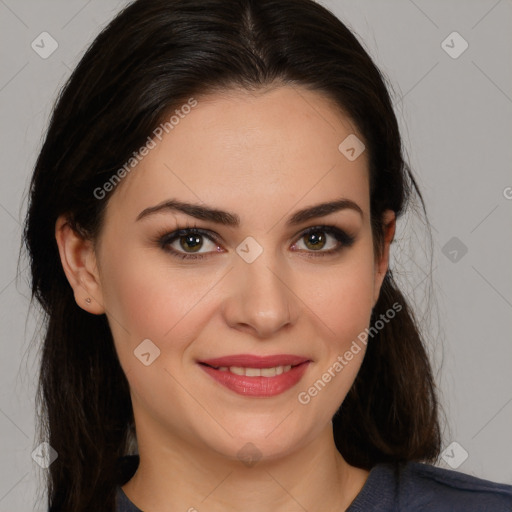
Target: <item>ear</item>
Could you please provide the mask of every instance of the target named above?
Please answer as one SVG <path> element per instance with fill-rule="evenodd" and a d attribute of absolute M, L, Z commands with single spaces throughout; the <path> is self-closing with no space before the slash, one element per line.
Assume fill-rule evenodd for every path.
<path fill-rule="evenodd" d="M 380 258 L 376 260 L 375 264 L 374 281 L 374 306 L 378 299 L 383 281 L 389 266 L 389 257 L 390 245 L 395 235 L 396 223 L 396 216 L 394 211 L 390 210 L 385 210 L 382 215 L 383 235 L 383 245 Z"/>
<path fill-rule="evenodd" d="M 103 299 L 95 252 L 92 241 L 85 239 L 73 230 L 69 224 L 68 220 L 65 216 L 61 216 L 56 220 L 55 231 L 55 235 L 59 251 L 62 267 L 69 282 L 74 291 L 74 296 L 78 306 L 87 311 L 94 314 L 103 314 L 105 311 L 103 304 Z"/>

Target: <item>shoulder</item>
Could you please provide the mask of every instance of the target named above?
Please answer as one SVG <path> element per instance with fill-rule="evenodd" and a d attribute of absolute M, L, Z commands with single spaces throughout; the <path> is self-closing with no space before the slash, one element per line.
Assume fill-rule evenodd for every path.
<path fill-rule="evenodd" d="M 483 512 L 512 512 L 512 486 L 493 482 L 455 471 L 420 463 L 410 463 L 405 466 L 401 482 L 401 486 L 403 490 L 401 498 L 408 506 L 424 507 L 436 505 L 436 510 L 459 511 L 470 512 L 474 511 Z"/>
<path fill-rule="evenodd" d="M 385 464 L 377 464 L 371 471 L 365 484 L 348 511 L 353 512 L 376 510 L 396 511 L 475 512 L 512 512 L 512 486 L 493 482 L 462 473 L 416 462 L 409 462 L 403 465 Z"/>
<path fill-rule="evenodd" d="M 139 455 L 124 455 L 126 456 L 119 457 L 117 461 L 116 474 L 117 487 L 116 488 L 116 512 L 143 512 L 133 504 L 123 490 L 122 486 L 130 480 L 134 474 L 139 464 Z"/>
<path fill-rule="evenodd" d="M 133 504 L 130 500 L 126 495 L 123 490 L 119 485 L 116 489 L 116 512 L 143 512 Z"/>

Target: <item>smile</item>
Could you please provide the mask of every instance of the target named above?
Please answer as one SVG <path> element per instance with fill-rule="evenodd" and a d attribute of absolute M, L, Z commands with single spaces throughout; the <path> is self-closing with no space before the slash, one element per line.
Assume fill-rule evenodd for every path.
<path fill-rule="evenodd" d="M 290 389 L 300 381 L 312 360 L 299 356 L 284 355 L 268 356 L 236 355 L 213 359 L 199 361 L 199 366 L 219 384 L 240 395 L 255 397 L 270 397 L 278 395 Z"/>
<path fill-rule="evenodd" d="M 291 370 L 292 366 L 290 364 L 285 366 L 278 366 L 267 368 L 262 368 L 240 367 L 236 366 L 226 367 L 227 366 L 222 367 L 214 368 L 220 371 L 228 371 L 234 374 L 239 375 L 244 375 L 248 377 L 273 377 L 287 372 Z"/>

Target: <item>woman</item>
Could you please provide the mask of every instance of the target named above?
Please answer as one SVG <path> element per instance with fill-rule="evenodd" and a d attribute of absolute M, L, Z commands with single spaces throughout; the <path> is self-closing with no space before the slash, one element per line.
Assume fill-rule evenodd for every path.
<path fill-rule="evenodd" d="M 50 511 L 291 510 L 511 510 L 512 488 L 428 465 L 438 458 L 441 443 L 436 392 L 430 366 L 412 311 L 394 282 L 388 259 L 397 221 L 413 192 L 422 197 L 402 157 L 400 133 L 382 75 L 350 31 L 328 11 L 309 0 L 138 0 L 127 7 L 92 43 L 59 97 L 33 176 L 25 237 L 32 264 L 33 292 L 48 316 L 39 382 L 43 408 L 42 435 L 59 455 L 49 468 L 48 490 Z"/>

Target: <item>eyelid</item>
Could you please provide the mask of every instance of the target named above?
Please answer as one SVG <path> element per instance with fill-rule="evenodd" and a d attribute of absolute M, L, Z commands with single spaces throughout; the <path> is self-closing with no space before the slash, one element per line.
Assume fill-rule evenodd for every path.
<path fill-rule="evenodd" d="M 213 255 L 215 251 L 210 251 L 202 253 L 189 253 L 173 249 L 169 247 L 171 243 L 175 242 L 179 237 L 194 234 L 202 235 L 217 245 L 222 245 L 221 238 L 214 232 L 207 229 L 186 225 L 171 232 L 167 231 L 156 237 L 157 243 L 165 250 L 175 257 L 183 259 L 204 259 Z M 336 239 L 340 245 L 336 248 L 324 251 L 322 250 L 315 251 L 297 250 L 294 252 L 303 252 L 313 257 L 320 256 L 325 256 L 338 254 L 342 249 L 350 247 L 355 241 L 355 236 L 351 235 L 341 228 L 331 224 L 319 224 L 300 230 L 294 237 L 295 241 L 292 246 L 296 244 L 305 236 L 312 232 L 323 231 Z"/>
<path fill-rule="evenodd" d="M 155 237 L 157 242 L 164 248 L 177 240 L 180 236 L 184 236 L 192 234 L 196 234 L 201 235 L 218 245 L 221 245 L 221 240 L 219 236 L 212 231 L 194 226 L 185 226 L 170 232 L 166 230 L 161 234 Z M 174 251 L 180 254 L 194 255 L 194 253 L 187 253 L 178 251 Z M 195 253 L 198 254 L 205 255 L 209 253 Z M 173 252 L 173 250 L 169 250 L 169 252 Z"/>
<path fill-rule="evenodd" d="M 348 239 L 355 238 L 348 234 L 347 230 L 341 228 L 333 224 L 318 224 L 320 225 L 315 225 L 301 230 L 295 237 L 301 238 L 310 233 L 316 231 L 324 231 L 334 236 L 335 233 L 345 236 Z"/>

